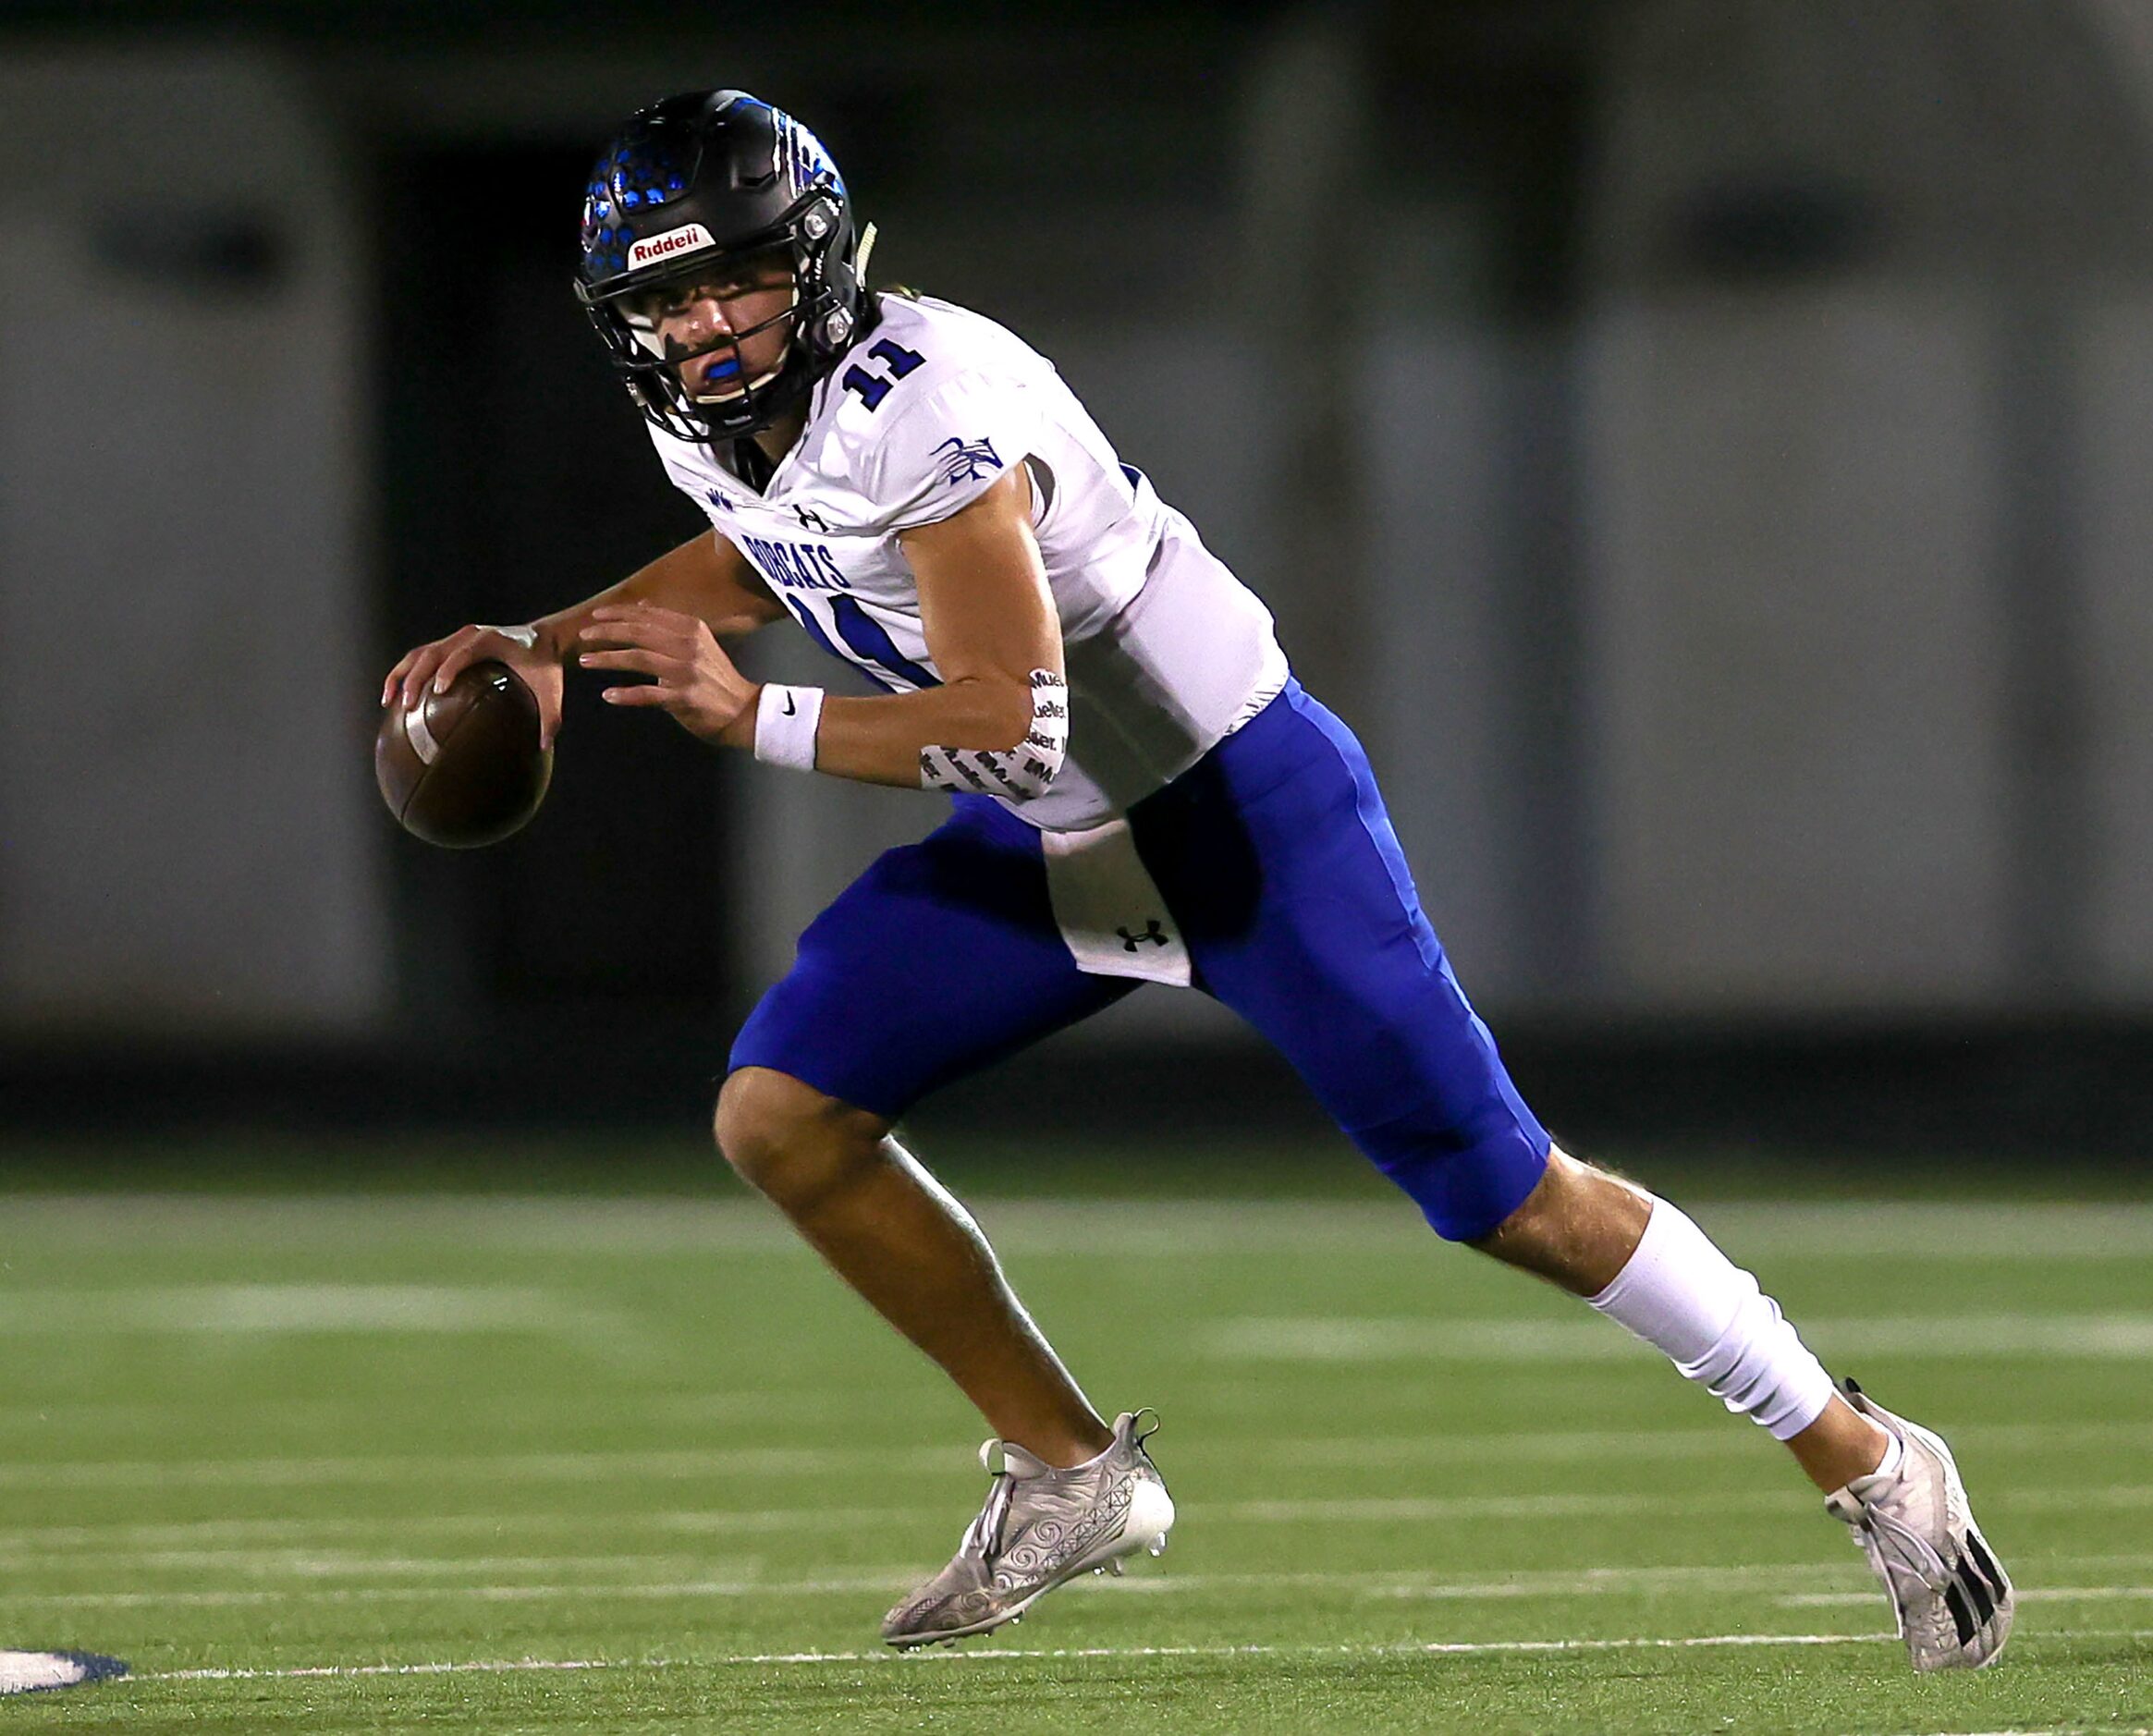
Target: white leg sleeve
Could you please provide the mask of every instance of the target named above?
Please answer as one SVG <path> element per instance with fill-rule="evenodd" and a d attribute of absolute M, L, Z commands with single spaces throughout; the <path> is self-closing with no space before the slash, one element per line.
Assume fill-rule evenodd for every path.
<path fill-rule="evenodd" d="M 1749 1415 L 1782 1441 L 1808 1427 L 1820 1415 L 1834 1392 L 1831 1379 L 1752 1274 L 1732 1265 L 1683 1212 L 1656 1197 L 1643 1239 L 1621 1271 L 1589 1304 L 1663 1351 L 1687 1378 L 1703 1383 L 1734 1412 Z"/>

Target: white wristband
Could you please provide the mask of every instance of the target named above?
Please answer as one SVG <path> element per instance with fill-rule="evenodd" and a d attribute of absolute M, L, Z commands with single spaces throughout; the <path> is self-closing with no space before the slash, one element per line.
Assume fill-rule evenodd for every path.
<path fill-rule="evenodd" d="M 814 770 L 816 736 L 826 692 L 823 689 L 766 683 L 762 690 L 758 703 L 753 754 L 757 761 L 801 770 Z"/>

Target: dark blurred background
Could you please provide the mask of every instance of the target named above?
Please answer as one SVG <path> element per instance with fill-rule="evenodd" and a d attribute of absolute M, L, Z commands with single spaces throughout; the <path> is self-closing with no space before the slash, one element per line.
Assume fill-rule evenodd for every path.
<path fill-rule="evenodd" d="M 389 824 L 368 764 L 379 677 L 404 647 L 471 618 L 521 620 L 609 582 L 703 522 L 667 485 L 568 290 L 582 178 L 597 141 L 633 107 L 676 89 L 740 84 L 795 112 L 828 143 L 881 237 L 875 274 L 980 307 L 1050 354 L 1107 430 L 1271 605 L 1299 670 L 1368 740 L 1432 916 L 1541 1113 L 1567 1138 L 2135 1156 L 2153 1132 L 2153 6 L 2141 0 L 1461 0 L 1362 6 L 734 6 L 18 0 L 0 10 L 0 1148 L 49 1151 L 48 1135 L 528 1125 L 699 1128 L 733 1028 L 813 912 L 879 848 L 928 828 L 933 801 L 735 764 L 575 684 L 552 799 L 528 834 L 482 855 L 434 853 Z M 1317 1123 L 1284 1069 L 1198 998 L 1155 990 L 933 1110 L 953 1128 L 1275 1133 Z M 772 643 L 754 668 L 842 683 L 804 644 Z"/>

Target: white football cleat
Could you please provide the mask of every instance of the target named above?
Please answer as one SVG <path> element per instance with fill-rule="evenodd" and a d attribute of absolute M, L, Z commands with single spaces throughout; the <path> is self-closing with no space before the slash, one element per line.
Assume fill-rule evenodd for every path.
<path fill-rule="evenodd" d="M 1916 1671 L 1984 1667 L 2004 1648 L 2014 1617 L 2013 1587 L 1972 1520 L 1966 1493 L 1949 1448 L 1939 1436 L 1875 1404 L 1851 1378 L 1843 1384 L 1848 1403 L 1894 1436 L 1903 1449 L 1896 1470 L 1856 1478 L 1827 1498 L 1827 1510 L 1846 1523 L 1893 1601 L 1898 1628 Z"/>
<path fill-rule="evenodd" d="M 1122 1558 L 1147 1548 L 1154 1556 L 1163 1551 L 1175 1516 L 1173 1501 L 1144 1446 L 1147 1411 L 1118 1416 L 1110 1446 L 1092 1461 L 1069 1470 L 1056 1470 L 1014 1445 L 989 1439 L 981 1449 L 983 1465 L 1000 1458 L 986 1503 L 948 1565 L 889 1612 L 881 1629 L 886 1643 L 901 1649 L 981 1634 L 1020 1618 L 1039 1597 L 1086 1571 L 1119 1573 Z"/>

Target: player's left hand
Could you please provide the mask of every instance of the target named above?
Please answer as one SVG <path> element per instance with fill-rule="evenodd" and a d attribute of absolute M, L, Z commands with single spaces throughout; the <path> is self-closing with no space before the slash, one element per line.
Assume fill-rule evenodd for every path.
<path fill-rule="evenodd" d="M 760 687 L 741 675 L 702 618 L 644 603 L 599 606 L 580 632 L 580 667 L 650 676 L 650 682 L 606 688 L 601 697 L 615 705 L 659 707 L 692 734 L 714 742 L 728 739 L 727 730 L 751 710 Z"/>

